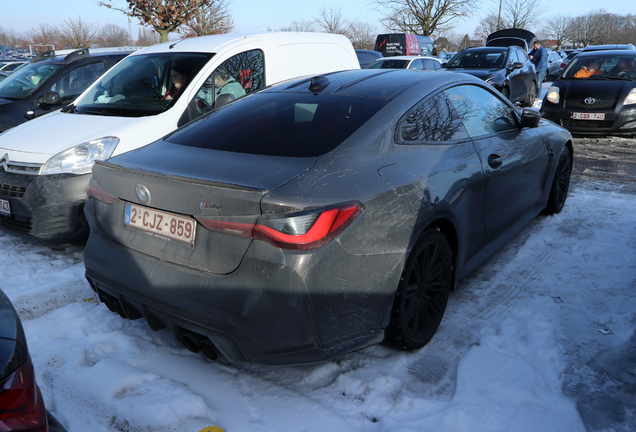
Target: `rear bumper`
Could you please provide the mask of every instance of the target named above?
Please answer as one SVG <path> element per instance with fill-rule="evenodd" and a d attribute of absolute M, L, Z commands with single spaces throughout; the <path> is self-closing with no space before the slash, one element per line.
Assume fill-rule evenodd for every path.
<path fill-rule="evenodd" d="M 125 318 L 134 319 L 145 317 L 152 330 L 170 328 L 180 341 L 194 334 L 203 337 L 199 342 L 211 343 L 219 357 L 233 363 L 249 361 L 266 364 L 290 364 L 322 361 L 343 353 L 381 341 L 388 322 L 402 262 L 402 254 L 361 256 L 351 255 L 336 241 L 312 253 L 286 252 L 262 241 L 253 241 L 237 270 L 229 274 L 220 275 L 175 264 L 128 249 L 105 236 L 94 223 L 92 200 L 88 200 L 85 211 L 92 230 L 84 254 L 86 277 L 102 302 Z"/>
<path fill-rule="evenodd" d="M 0 228 L 28 234 L 46 242 L 55 243 L 76 243 L 86 241 L 88 234 L 88 226 L 84 217 L 83 210 L 90 174 L 84 175 L 76 175 L 68 174 L 44 176 L 34 176 L 0 171 L 0 198 L 9 201 L 11 212 L 10 216 L 0 214 Z"/>

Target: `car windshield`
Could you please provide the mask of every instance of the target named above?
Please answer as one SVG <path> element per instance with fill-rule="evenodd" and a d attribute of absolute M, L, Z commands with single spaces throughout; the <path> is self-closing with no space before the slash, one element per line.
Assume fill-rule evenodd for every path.
<path fill-rule="evenodd" d="M 213 53 L 173 53 L 169 52 L 130 56 L 121 61 L 100 79 L 77 104 L 74 111 L 84 114 L 107 115 L 127 117 L 140 117 L 158 114 L 170 108 L 205 64 L 213 57 Z"/>
<path fill-rule="evenodd" d="M 290 157 L 316 157 L 331 151 L 338 146 L 365 123 L 389 101 L 382 99 L 329 94 L 297 93 L 255 93 L 238 102 L 227 106 L 169 136 L 165 141 L 179 145 L 251 154 Z"/>
<path fill-rule="evenodd" d="M 367 68 L 370 69 L 404 69 L 408 67 L 409 60 L 399 59 L 381 59 L 383 60 L 378 60 L 370 64 Z"/>
<path fill-rule="evenodd" d="M 493 48 L 491 49 L 485 49 L 467 50 L 459 53 L 447 64 L 447 68 L 464 68 L 468 69 L 485 68 L 489 69 L 505 67 L 508 51 L 506 48 Z"/>
<path fill-rule="evenodd" d="M 636 80 L 636 55 L 597 54 L 592 56 L 578 56 L 568 65 L 560 79 L 576 79 L 599 80 L 619 80 L 623 79 L 632 80 Z"/>
<path fill-rule="evenodd" d="M 62 67 L 62 64 L 39 63 L 29 63 L 22 67 L 16 70 L 0 83 L 0 98 L 15 100 L 29 96 L 50 76 L 56 71 Z"/>

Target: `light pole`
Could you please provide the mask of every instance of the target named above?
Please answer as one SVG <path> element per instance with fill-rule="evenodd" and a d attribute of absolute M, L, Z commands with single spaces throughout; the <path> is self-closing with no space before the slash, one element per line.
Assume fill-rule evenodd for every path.
<path fill-rule="evenodd" d="M 501 14 L 502 4 L 503 0 L 499 0 L 499 6 L 498 17 L 497 26 L 496 30 L 500 30 L 500 26 Z"/>

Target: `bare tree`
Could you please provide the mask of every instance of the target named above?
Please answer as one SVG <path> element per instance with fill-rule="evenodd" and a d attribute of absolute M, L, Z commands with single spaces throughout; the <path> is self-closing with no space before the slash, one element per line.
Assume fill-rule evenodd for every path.
<path fill-rule="evenodd" d="M 99 35 L 97 23 L 88 23 L 82 20 L 79 15 L 76 20 L 69 17 L 62 24 L 59 29 L 59 37 L 64 47 L 71 48 L 90 48 L 97 40 Z"/>
<path fill-rule="evenodd" d="M 436 31 L 453 28 L 452 23 L 459 18 L 464 18 L 474 13 L 479 0 L 375 0 L 377 10 L 384 16 L 381 21 L 389 30 L 412 33 L 422 35 L 429 35 Z"/>
<path fill-rule="evenodd" d="M 142 25 L 151 25 L 160 36 L 160 42 L 168 42 L 169 33 L 176 31 L 182 25 L 186 24 L 191 21 L 193 17 L 203 12 L 214 3 L 214 0 L 125 0 L 128 5 L 126 9 L 112 5 L 114 0 L 99 1 L 99 5 L 123 12 L 129 16 L 138 18 Z"/>
<path fill-rule="evenodd" d="M 481 19 L 475 31 L 475 36 L 484 41 L 487 39 L 488 35 L 500 29 L 507 28 L 511 27 L 495 13 L 491 12 Z"/>
<path fill-rule="evenodd" d="M 97 44 L 102 47 L 112 47 L 130 45 L 130 40 L 129 42 L 130 36 L 127 30 L 122 27 L 112 24 L 107 24 L 102 27 L 97 40 Z"/>
<path fill-rule="evenodd" d="M 506 27 L 500 27 L 503 28 L 529 28 L 538 22 L 542 14 L 546 12 L 546 8 L 537 0 L 509 0 L 503 3 L 502 18 L 506 24 Z"/>
<path fill-rule="evenodd" d="M 285 28 L 281 28 L 280 31 L 303 32 L 315 32 L 316 30 L 314 24 L 314 20 L 308 20 L 302 19 L 298 21 L 296 20 L 292 21 L 291 25 Z"/>
<path fill-rule="evenodd" d="M 199 36 L 230 33 L 234 30 L 234 22 L 229 10 L 230 0 L 216 0 L 199 14 L 195 14 L 189 21 L 180 28 L 179 32 L 183 35 L 187 37 Z"/>
<path fill-rule="evenodd" d="M 606 38 L 606 28 L 603 27 L 606 25 L 606 13 L 603 9 L 598 11 L 591 12 L 586 15 L 574 18 L 572 22 L 572 39 L 580 46 L 586 46 L 592 44 L 601 44 Z"/>
<path fill-rule="evenodd" d="M 158 33 L 152 29 L 147 27 L 143 27 L 138 30 L 137 46 L 149 46 L 157 44 L 160 42 L 160 37 Z"/>
<path fill-rule="evenodd" d="M 340 8 L 336 9 L 330 7 L 328 8 L 321 8 L 318 17 L 314 18 L 315 23 L 323 32 L 337 34 L 347 34 L 351 26 L 351 23 L 343 17 Z"/>
<path fill-rule="evenodd" d="M 571 16 L 558 15 L 549 18 L 543 30 L 543 33 L 546 39 L 551 39 L 555 41 L 557 50 L 560 50 L 564 43 L 571 38 L 571 28 L 573 20 Z"/>
<path fill-rule="evenodd" d="M 350 40 L 355 49 L 366 49 L 373 50 L 375 47 L 375 41 L 378 32 L 372 25 L 366 22 L 355 21 L 350 24 L 349 29 L 346 35 Z"/>
<path fill-rule="evenodd" d="M 41 24 L 39 27 L 33 28 L 27 31 L 26 37 L 31 45 L 53 45 L 57 48 L 61 48 L 65 45 L 61 38 L 60 30 L 55 27 L 45 24 Z"/>
<path fill-rule="evenodd" d="M 472 45 L 472 42 L 469 36 L 466 34 L 462 39 L 459 45 L 458 46 L 458 50 L 461 50 L 468 47 Z"/>

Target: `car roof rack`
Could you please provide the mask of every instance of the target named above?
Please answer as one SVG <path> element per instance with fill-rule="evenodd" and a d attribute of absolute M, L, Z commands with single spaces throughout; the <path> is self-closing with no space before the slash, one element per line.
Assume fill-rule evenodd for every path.
<path fill-rule="evenodd" d="M 33 63 L 49 59 L 54 58 L 56 57 L 55 50 L 50 50 L 38 54 L 31 59 L 30 62 Z"/>
<path fill-rule="evenodd" d="M 85 49 L 80 49 L 72 52 L 65 57 L 63 61 L 65 63 L 69 63 L 74 61 L 85 56 L 89 56 L 89 49 L 87 48 L 83 48 Z"/>

